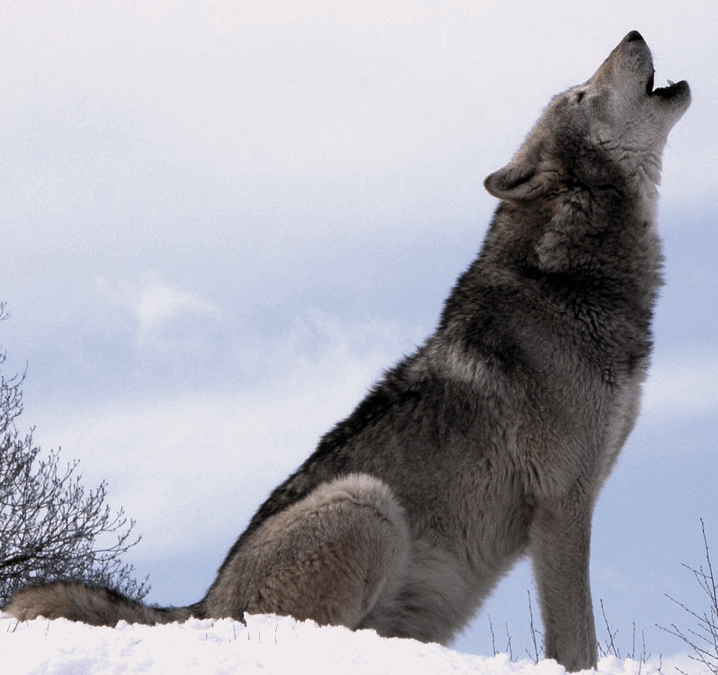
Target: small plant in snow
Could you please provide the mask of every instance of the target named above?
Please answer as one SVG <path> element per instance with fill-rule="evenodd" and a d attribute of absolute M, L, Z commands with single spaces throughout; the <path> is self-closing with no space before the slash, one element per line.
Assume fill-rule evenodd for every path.
<path fill-rule="evenodd" d="M 718 591 L 712 567 L 704 522 L 701 518 L 701 525 L 705 551 L 706 566 L 696 569 L 684 564 L 687 569 L 692 572 L 696 580 L 708 599 L 707 608 L 701 612 L 690 609 L 682 603 L 667 595 L 667 597 L 678 605 L 697 621 L 697 627 L 693 629 L 683 630 L 672 624 L 670 628 L 658 627 L 672 635 L 681 639 L 691 650 L 690 658 L 705 666 L 714 675 L 718 675 Z"/>

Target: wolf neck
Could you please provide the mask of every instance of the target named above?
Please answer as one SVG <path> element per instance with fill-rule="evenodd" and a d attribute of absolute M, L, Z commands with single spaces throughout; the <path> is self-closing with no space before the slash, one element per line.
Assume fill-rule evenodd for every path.
<path fill-rule="evenodd" d="M 660 157 L 652 157 L 650 161 L 647 161 L 636 169 L 629 183 L 630 189 L 633 190 L 637 197 L 636 202 L 639 208 L 643 210 L 646 219 L 655 231 L 657 222 L 659 193 L 658 188 L 660 184 L 661 174 L 661 161 Z"/>
<path fill-rule="evenodd" d="M 630 303 L 637 311 L 650 310 L 661 282 L 662 253 L 656 226 L 657 191 L 653 180 L 629 180 L 618 188 L 609 187 L 593 190 L 579 187 L 548 197 L 539 204 L 503 201 L 498 207 L 474 273 L 508 288 L 520 283 L 520 279 L 528 278 L 557 292 L 562 288 L 572 296 L 591 291 L 631 298 Z"/>

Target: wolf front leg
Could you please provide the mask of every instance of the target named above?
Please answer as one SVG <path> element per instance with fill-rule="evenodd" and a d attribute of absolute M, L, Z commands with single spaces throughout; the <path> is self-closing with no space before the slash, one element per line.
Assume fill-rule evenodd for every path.
<path fill-rule="evenodd" d="M 554 659 L 571 672 L 597 667 L 597 651 L 594 620 L 589 579 L 589 565 L 592 500 L 575 491 L 564 499 L 546 501 L 539 504 L 532 524 L 531 535 L 531 552 L 536 580 L 539 591 L 544 630 L 545 657 Z"/>

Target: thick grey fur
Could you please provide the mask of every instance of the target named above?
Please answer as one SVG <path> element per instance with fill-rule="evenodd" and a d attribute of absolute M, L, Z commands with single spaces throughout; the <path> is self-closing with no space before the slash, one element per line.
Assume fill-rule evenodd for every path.
<path fill-rule="evenodd" d="M 438 328 L 422 347 L 388 371 L 349 417 L 328 433 L 301 467 L 271 494 L 231 549 L 206 596 L 192 607 L 161 609 L 138 604 L 110 591 L 67 582 L 36 586 L 17 593 L 6 609 L 19 619 L 63 616 L 96 624 L 114 624 L 120 619 L 151 624 L 195 617 L 243 617 L 245 613 L 274 613 L 356 628 L 375 628 L 380 634 L 446 643 L 463 627 L 513 563 L 526 552 L 532 557 L 543 617 L 546 655 L 573 671 L 596 666 L 596 642 L 589 579 L 589 553 L 592 512 L 598 494 L 636 420 L 651 347 L 651 318 L 661 279 L 661 255 L 655 220 L 661 156 L 669 131 L 691 103 L 687 82 L 654 91 L 652 53 L 636 31 L 627 35 L 590 80 L 555 97 L 510 163 L 484 181 L 489 192 L 501 200 L 478 258 L 460 278 L 445 304 Z"/>

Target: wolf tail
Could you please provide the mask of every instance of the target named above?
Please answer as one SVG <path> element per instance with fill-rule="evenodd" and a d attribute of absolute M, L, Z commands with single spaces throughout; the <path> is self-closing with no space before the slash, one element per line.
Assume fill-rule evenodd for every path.
<path fill-rule="evenodd" d="M 53 582 L 29 587 L 14 593 L 4 610 L 19 620 L 24 621 L 41 616 L 48 619 L 65 618 L 97 626 L 115 626 L 121 619 L 130 623 L 150 624 L 169 623 L 176 621 L 183 621 L 193 616 L 200 618 L 199 607 L 164 608 L 152 607 L 130 599 L 114 590 L 98 586 L 89 585 L 79 582 Z"/>

